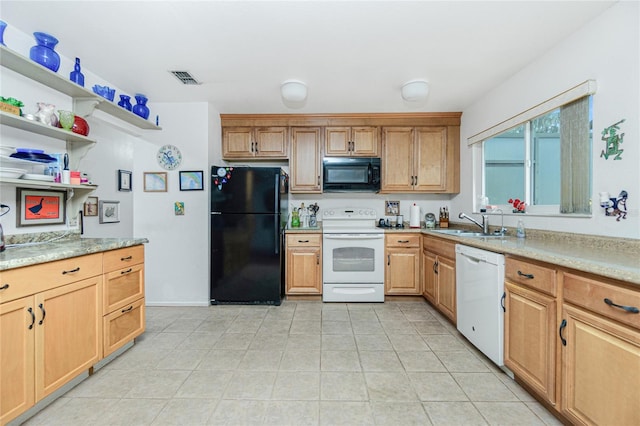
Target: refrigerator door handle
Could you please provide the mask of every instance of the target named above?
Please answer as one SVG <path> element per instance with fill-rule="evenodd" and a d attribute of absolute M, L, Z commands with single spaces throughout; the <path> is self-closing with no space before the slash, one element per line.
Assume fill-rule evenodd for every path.
<path fill-rule="evenodd" d="M 279 254 L 280 234 L 280 180 L 280 175 L 278 172 L 275 176 L 275 185 L 274 190 L 275 194 L 274 201 L 275 199 L 274 212 L 274 222 L 275 254 Z"/>
<path fill-rule="evenodd" d="M 214 215 L 220 215 L 223 213 L 221 212 L 212 212 L 209 214 Z"/>

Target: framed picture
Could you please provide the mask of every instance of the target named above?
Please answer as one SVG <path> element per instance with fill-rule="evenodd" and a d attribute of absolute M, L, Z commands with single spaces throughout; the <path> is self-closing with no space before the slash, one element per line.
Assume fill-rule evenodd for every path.
<path fill-rule="evenodd" d="M 17 214 L 17 227 L 43 225 L 66 224 L 66 191 L 16 188 L 18 213 Z"/>
<path fill-rule="evenodd" d="M 167 192 L 167 172 L 144 172 L 144 192 Z"/>
<path fill-rule="evenodd" d="M 179 179 L 180 191 L 203 190 L 203 171 L 179 171 Z"/>
<path fill-rule="evenodd" d="M 87 199 L 84 204 L 84 208 L 83 212 L 84 216 L 88 217 L 91 216 L 98 216 L 98 197 L 97 197 L 89 196 L 91 197 L 87 197 Z"/>
<path fill-rule="evenodd" d="M 122 170 L 118 170 L 118 191 L 131 191 L 132 189 L 132 172 L 130 171 Z"/>
<path fill-rule="evenodd" d="M 119 216 L 120 212 L 119 206 L 120 202 L 118 201 L 99 201 L 99 223 L 115 223 L 120 222 Z"/>

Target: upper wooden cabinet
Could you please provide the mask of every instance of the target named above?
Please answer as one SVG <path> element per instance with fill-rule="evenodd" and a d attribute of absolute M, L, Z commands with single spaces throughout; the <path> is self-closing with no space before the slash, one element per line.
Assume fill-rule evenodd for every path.
<path fill-rule="evenodd" d="M 240 159 L 288 159 L 288 127 L 229 127 L 222 129 L 222 151 L 223 159 L 233 160 Z"/>
<path fill-rule="evenodd" d="M 376 157 L 379 155 L 378 142 L 379 129 L 377 127 L 366 126 L 362 127 L 325 127 L 325 156 L 349 156 Z"/>
<path fill-rule="evenodd" d="M 291 129 L 290 175 L 290 184 L 289 189 L 291 193 L 322 193 L 322 174 L 321 161 L 322 157 L 321 148 L 321 127 L 295 127 Z"/>
<path fill-rule="evenodd" d="M 459 127 L 451 126 L 435 126 L 433 127 L 384 127 L 382 133 L 382 185 L 381 192 L 422 192 L 459 193 Z"/>

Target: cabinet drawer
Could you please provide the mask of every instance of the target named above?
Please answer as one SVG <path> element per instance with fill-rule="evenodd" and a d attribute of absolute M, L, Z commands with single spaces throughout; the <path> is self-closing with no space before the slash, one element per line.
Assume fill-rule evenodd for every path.
<path fill-rule="evenodd" d="M 400 233 L 398 234 L 385 234 L 385 241 L 386 247 L 407 247 L 420 248 L 420 234 L 414 234 Z"/>
<path fill-rule="evenodd" d="M 286 242 L 288 247 L 298 247 L 321 246 L 321 234 L 291 234 L 287 236 Z"/>
<path fill-rule="evenodd" d="M 596 313 L 616 320 L 640 330 L 640 313 L 636 313 L 628 312 L 619 307 L 611 306 L 604 301 L 606 299 L 615 304 L 632 308 L 640 309 L 640 292 L 610 284 L 597 280 L 597 277 L 591 278 L 566 272 L 563 275 L 563 297 L 565 301 L 582 307 Z"/>
<path fill-rule="evenodd" d="M 456 257 L 455 252 L 455 243 L 447 240 L 434 237 L 427 236 L 423 236 L 423 248 L 433 253 L 450 259 L 455 260 Z"/>
<path fill-rule="evenodd" d="M 64 285 L 102 274 L 102 253 L 82 256 L 25 267 L 0 271 L 0 289 L 0 303 L 13 300 Z"/>
<path fill-rule="evenodd" d="M 139 264 L 144 262 L 144 246 L 142 245 L 135 246 L 109 251 L 104 253 L 104 273 L 121 269 L 131 265 Z"/>
<path fill-rule="evenodd" d="M 144 296 L 144 268 L 143 264 L 138 264 L 116 271 L 110 272 L 105 274 L 103 302 L 103 313 L 106 314 L 131 303 Z"/>
<path fill-rule="evenodd" d="M 505 264 L 505 276 L 507 280 L 511 281 L 542 292 L 552 296 L 556 296 L 557 290 L 556 270 L 539 264 L 510 257 L 506 257 Z"/>
<path fill-rule="evenodd" d="M 105 357 L 144 332 L 145 328 L 145 313 L 144 298 L 136 301 L 103 317 L 103 328 L 104 338 L 103 355 Z"/>

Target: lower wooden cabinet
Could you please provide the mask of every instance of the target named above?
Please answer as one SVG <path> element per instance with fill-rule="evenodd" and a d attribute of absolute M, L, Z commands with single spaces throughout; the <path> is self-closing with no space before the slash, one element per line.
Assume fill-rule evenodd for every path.
<path fill-rule="evenodd" d="M 39 401 L 89 369 L 105 356 L 142 333 L 145 327 L 144 306 L 144 253 L 142 245 L 104 253 L 99 253 L 3 271 L 0 271 L 0 399 L 0 424 L 4 425 L 29 409 Z M 103 275 L 103 266 L 108 271 Z"/>
<path fill-rule="evenodd" d="M 505 282 L 504 361 L 505 365 L 530 387 L 551 404 L 556 405 L 556 344 L 557 304 L 555 298 L 509 282 Z"/>
<path fill-rule="evenodd" d="M 385 235 L 385 295 L 420 295 L 422 291 L 421 289 L 420 262 L 420 234 L 416 234 L 399 233 Z"/>
<path fill-rule="evenodd" d="M 562 412 L 573 424 L 596 425 L 614 424 L 619 425 L 640 425 L 640 420 L 640 339 L 640 314 L 636 313 L 640 306 L 640 291 L 627 287 L 615 285 L 598 277 L 563 272 L 563 290 L 562 321 L 559 328 L 559 336 L 562 353 Z"/>
<path fill-rule="evenodd" d="M 62 386 L 70 380 L 96 363 L 102 356 L 102 325 L 99 321 L 102 303 L 102 276 L 97 276 L 36 294 L 0 305 L 0 383 L 2 387 L 0 394 L 0 423 L 4 424 L 27 410 L 37 402 Z"/>
<path fill-rule="evenodd" d="M 422 295 L 455 325 L 457 320 L 456 297 L 455 252 L 455 243 L 434 237 L 427 236 L 423 236 L 422 265 L 423 277 L 423 286 Z"/>
<path fill-rule="evenodd" d="M 286 235 L 286 294 L 291 295 L 322 295 L 322 243 L 321 234 L 301 234 L 296 233 Z"/>
<path fill-rule="evenodd" d="M 111 251 L 104 253 L 104 259 L 105 271 L 103 312 L 104 336 L 103 353 L 105 357 L 135 338 L 144 332 L 145 328 L 144 285 L 144 246 L 140 245 Z"/>

